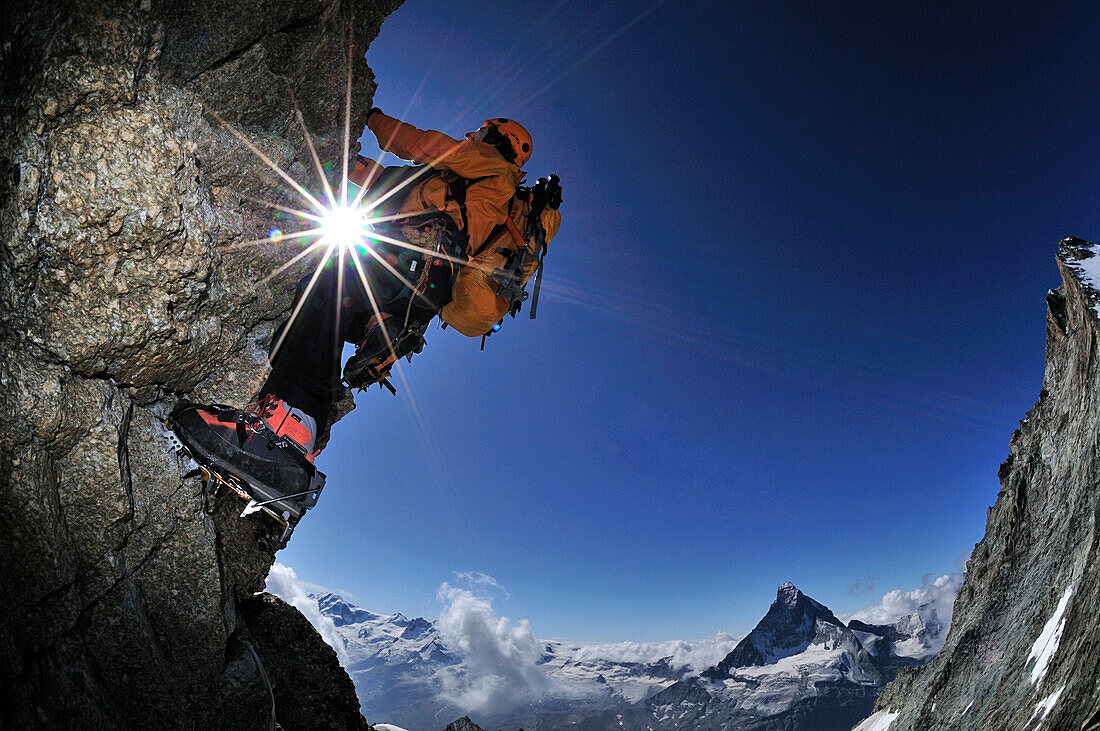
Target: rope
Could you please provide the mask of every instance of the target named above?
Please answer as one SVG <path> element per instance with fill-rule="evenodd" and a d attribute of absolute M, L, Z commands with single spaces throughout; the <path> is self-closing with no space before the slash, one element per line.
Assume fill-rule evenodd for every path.
<path fill-rule="evenodd" d="M 272 684 L 263 666 L 262 662 L 252 644 L 246 637 L 238 636 L 237 638 L 249 651 L 252 656 L 256 666 L 268 690 L 271 704 L 271 719 L 270 730 L 275 731 L 277 730 L 275 701 Z"/>

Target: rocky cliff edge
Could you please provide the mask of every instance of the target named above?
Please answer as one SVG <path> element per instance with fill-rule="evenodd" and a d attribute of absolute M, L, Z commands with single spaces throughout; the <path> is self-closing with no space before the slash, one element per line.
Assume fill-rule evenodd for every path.
<path fill-rule="evenodd" d="M 999 470 L 1001 489 L 995 505 L 989 510 L 986 533 L 969 560 L 965 581 L 955 603 L 951 629 L 944 648 L 931 664 L 920 670 L 903 670 L 876 703 L 878 727 L 898 731 L 913 729 L 1100 729 L 1100 456 L 1100 247 L 1072 237 L 1062 241 L 1057 258 L 1064 284 L 1048 293 L 1046 364 L 1041 396 L 1012 437 L 1009 456 Z"/>
<path fill-rule="evenodd" d="M 197 479 L 184 479 L 158 436 L 158 424 L 179 397 L 241 405 L 252 399 L 267 373 L 266 348 L 274 326 L 287 314 L 299 268 L 256 286 L 298 250 L 293 244 L 248 246 L 275 225 L 268 202 L 300 207 L 292 193 L 235 135 L 249 140 L 296 179 L 320 188 L 302 128 L 308 128 L 321 159 L 339 165 L 343 150 L 343 102 L 352 48 L 352 137 L 361 129 L 375 86 L 362 54 L 398 0 L 276 0 L 90 1 L 5 4 L 0 42 L 0 533 L 0 725 L 13 728 L 272 727 L 272 712 L 295 728 L 364 727 L 352 686 L 332 652 L 293 608 L 259 592 L 274 557 L 274 536 L 263 520 L 238 519 L 239 504 L 219 504 L 211 517 L 203 513 Z"/>

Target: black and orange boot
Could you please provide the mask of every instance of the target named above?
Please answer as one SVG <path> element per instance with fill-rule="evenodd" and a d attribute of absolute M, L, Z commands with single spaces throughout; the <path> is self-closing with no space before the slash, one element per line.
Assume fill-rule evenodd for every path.
<path fill-rule="evenodd" d="M 376 316 L 368 323 L 366 335 L 357 345 L 356 352 L 346 363 L 343 372 L 343 380 L 349 387 L 363 389 L 377 382 L 393 391 L 395 390 L 388 380 L 392 365 L 399 359 L 422 351 L 425 344 L 423 328 L 414 323 L 402 326 L 398 318 L 384 313 L 380 316 Z"/>
<path fill-rule="evenodd" d="M 178 438 L 182 449 L 195 460 L 205 480 L 209 499 L 223 487 L 228 487 L 248 503 L 241 516 L 262 510 L 284 526 L 283 544 L 306 510 L 314 506 L 324 485 L 325 475 L 313 466 L 315 434 L 312 418 L 269 394 L 245 411 L 222 405 L 201 405 L 183 402 L 172 411 L 166 422 Z"/>

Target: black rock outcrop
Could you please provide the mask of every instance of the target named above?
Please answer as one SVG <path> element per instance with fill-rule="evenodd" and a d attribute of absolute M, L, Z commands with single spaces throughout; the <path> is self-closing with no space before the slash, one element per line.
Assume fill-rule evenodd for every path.
<path fill-rule="evenodd" d="M 445 731 L 483 731 L 483 729 L 475 723 L 467 716 L 464 716 L 452 722 L 446 727 Z"/>
<path fill-rule="evenodd" d="M 1046 365 L 1041 395 L 1011 439 L 1010 455 L 1000 468 L 1001 492 L 989 513 L 985 536 L 974 550 L 961 591 L 956 598 L 950 631 L 943 650 L 931 664 L 920 670 L 902 670 L 877 703 L 879 719 L 893 718 L 891 731 L 914 729 L 1069 729 L 1100 728 L 1100 530 L 1100 317 L 1100 272 L 1098 247 L 1073 238 L 1063 240 L 1057 257 L 1064 284 L 1048 294 Z"/>
<path fill-rule="evenodd" d="M 250 401 L 266 375 L 266 348 L 275 325 L 288 311 L 299 268 L 256 286 L 298 251 L 294 244 L 250 246 L 275 224 L 267 202 L 302 207 L 284 183 L 242 143 L 245 138 L 297 180 L 319 187 L 302 127 L 308 129 L 321 159 L 339 164 L 345 151 L 343 103 L 350 50 L 352 77 L 351 130 L 359 132 L 375 86 L 362 54 L 397 0 L 220 0 L 56 1 L 4 4 L 0 35 L 0 491 L 0 726 L 15 728 L 270 727 L 272 694 L 279 718 L 295 718 L 294 727 L 362 727 L 357 704 L 331 650 L 289 608 L 256 598 L 273 557 L 272 531 L 263 520 L 237 519 L 240 505 L 223 503 L 204 515 L 196 479 L 183 479 L 158 437 L 158 424 L 179 397 L 241 405 Z M 325 694 L 288 686 L 305 670 L 333 676 Z"/>
<path fill-rule="evenodd" d="M 263 667 L 271 686 L 271 696 L 279 723 L 286 729 L 310 728 L 327 729 L 350 728 L 366 728 L 352 681 L 340 666 L 336 653 L 325 644 L 317 645 L 317 635 L 311 624 L 301 613 L 279 598 L 268 594 L 261 594 L 242 602 L 239 609 L 248 631 L 248 638 L 263 661 Z"/>

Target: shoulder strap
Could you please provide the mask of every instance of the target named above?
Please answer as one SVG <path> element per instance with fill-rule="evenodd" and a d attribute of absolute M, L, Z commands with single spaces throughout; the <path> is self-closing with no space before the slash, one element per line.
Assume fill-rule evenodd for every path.
<path fill-rule="evenodd" d="M 399 211 L 407 196 L 407 190 L 403 191 L 397 190 L 404 185 L 408 185 L 409 181 L 425 179 L 437 173 L 428 165 L 421 165 L 415 166 L 403 165 L 386 167 L 370 185 L 370 189 L 378 192 L 376 197 L 389 196 L 374 208 L 374 216 L 379 217 L 393 215 Z"/>
<path fill-rule="evenodd" d="M 489 178 L 493 176 L 482 176 L 477 178 L 467 179 L 450 173 L 443 177 L 448 187 L 448 196 L 457 203 L 459 207 L 463 232 L 468 232 L 468 217 L 466 205 L 466 197 L 468 185 Z M 446 180 L 447 177 L 453 177 L 453 180 Z"/>

